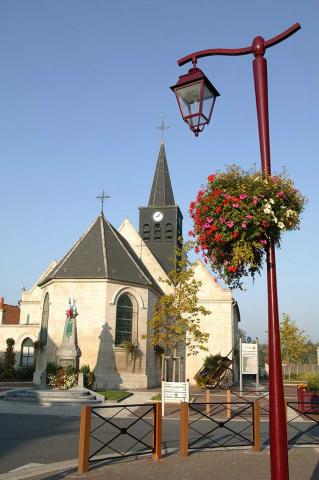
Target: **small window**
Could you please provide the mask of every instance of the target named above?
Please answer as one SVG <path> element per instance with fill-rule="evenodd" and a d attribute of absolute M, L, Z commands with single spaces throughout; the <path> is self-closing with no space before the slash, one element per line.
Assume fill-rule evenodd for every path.
<path fill-rule="evenodd" d="M 117 303 L 116 322 L 115 346 L 120 346 L 124 341 L 132 342 L 133 311 L 133 305 L 131 300 L 127 294 L 122 294 L 119 299 Z"/>
<path fill-rule="evenodd" d="M 142 237 L 143 235 L 143 240 L 149 241 L 150 239 L 150 225 L 148 224 L 144 224 L 143 227 L 143 232 Z"/>
<path fill-rule="evenodd" d="M 172 241 L 173 237 L 173 225 L 171 223 L 167 223 L 165 227 L 165 240 L 168 241 Z"/>
<path fill-rule="evenodd" d="M 154 240 L 159 241 L 161 241 L 161 225 L 158 223 L 154 225 Z"/>
<path fill-rule="evenodd" d="M 24 367 L 32 367 L 34 364 L 34 345 L 33 341 L 29 338 L 27 338 L 22 342 L 21 351 L 21 366 Z"/>

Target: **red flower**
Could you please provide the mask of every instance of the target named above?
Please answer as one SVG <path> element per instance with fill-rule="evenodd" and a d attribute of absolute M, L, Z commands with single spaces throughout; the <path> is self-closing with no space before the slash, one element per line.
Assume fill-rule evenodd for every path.
<path fill-rule="evenodd" d="M 234 231 L 232 234 L 233 239 L 234 238 L 237 238 L 239 234 L 238 235 L 238 231 Z"/>
<path fill-rule="evenodd" d="M 219 241 L 223 240 L 223 236 L 224 235 L 220 234 L 217 233 L 214 238 L 216 240 L 214 241 Z"/>
<path fill-rule="evenodd" d="M 218 207 L 216 207 L 215 211 L 216 213 L 220 213 L 222 209 L 219 205 Z"/>
<path fill-rule="evenodd" d="M 195 246 L 195 253 L 199 253 L 200 249 L 198 246 Z"/>
<path fill-rule="evenodd" d="M 227 267 L 227 270 L 230 272 L 236 272 L 237 271 L 237 267 L 235 266 L 231 266 Z"/>
<path fill-rule="evenodd" d="M 208 179 L 209 182 L 213 182 L 215 180 L 215 176 L 214 175 L 210 175 L 209 174 Z"/>

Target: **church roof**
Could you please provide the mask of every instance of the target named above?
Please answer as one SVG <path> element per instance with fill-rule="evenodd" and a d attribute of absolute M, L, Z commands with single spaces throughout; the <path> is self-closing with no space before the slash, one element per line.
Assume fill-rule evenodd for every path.
<path fill-rule="evenodd" d="M 171 182 L 168 167 L 166 156 L 165 149 L 163 141 L 162 140 L 160 147 L 156 168 L 155 172 L 150 196 L 148 206 L 174 206 L 175 204 Z"/>
<path fill-rule="evenodd" d="M 105 219 L 104 215 L 99 215 L 93 224 L 88 230 L 75 244 L 67 253 L 52 271 L 44 279 L 40 281 L 39 286 L 43 285 L 51 279 L 109 279 L 126 283 L 133 283 L 148 287 L 152 287 L 162 294 L 161 289 L 123 236 Z"/>

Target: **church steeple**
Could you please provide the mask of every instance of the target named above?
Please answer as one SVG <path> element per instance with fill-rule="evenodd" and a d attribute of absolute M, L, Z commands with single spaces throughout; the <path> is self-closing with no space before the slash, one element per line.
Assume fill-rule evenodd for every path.
<path fill-rule="evenodd" d="M 158 206 L 171 206 L 175 205 L 174 197 L 169 173 L 164 144 L 162 139 L 161 143 L 154 176 L 150 195 L 148 205 L 149 207 Z"/>
<path fill-rule="evenodd" d="M 174 259 L 176 255 L 176 247 L 181 247 L 182 227 L 182 221 L 183 217 L 179 208 L 175 203 L 167 162 L 165 149 L 163 140 L 162 138 L 148 205 L 148 207 L 140 207 L 140 212 L 139 231 L 140 235 L 166 272 L 168 273 L 174 269 Z"/>

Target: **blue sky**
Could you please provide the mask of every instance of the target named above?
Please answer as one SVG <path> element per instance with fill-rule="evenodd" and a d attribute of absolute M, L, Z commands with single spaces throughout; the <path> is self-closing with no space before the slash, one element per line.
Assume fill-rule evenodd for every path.
<path fill-rule="evenodd" d="M 53 259 L 59 259 L 98 215 L 100 206 L 96 198 L 103 188 L 111 197 L 105 208 L 109 222 L 118 227 L 125 216 L 138 228 L 138 207 L 147 204 L 160 142 L 159 122 L 161 113 L 170 127 L 164 138 L 175 197 L 184 214 L 184 233 L 191 227 L 187 212 L 189 203 L 209 174 L 231 163 L 238 163 L 244 168 L 260 163 L 251 57 L 211 57 L 200 60 L 199 65 L 220 92 L 211 123 L 197 140 L 181 120 L 174 97 L 169 88 L 188 67 L 177 67 L 176 59 L 196 50 L 221 47 L 227 48 L 248 46 L 257 34 L 269 39 L 298 21 L 303 28 L 292 37 L 267 51 L 272 164 L 273 173 L 285 166 L 299 188 L 309 200 L 299 231 L 285 234 L 281 250 L 277 250 L 279 307 L 281 313 L 286 311 L 314 340 L 319 341 L 318 316 L 317 248 L 318 229 L 318 112 L 319 108 L 318 27 L 319 3 L 315 0 L 251 1 L 170 1 L 130 0 L 113 2 L 104 0 L 12 0 L 0 2 L 0 159 L 1 170 L 0 209 L 1 220 L 0 293 L 9 304 L 19 301 L 22 284 L 29 289 Z M 242 314 L 242 326 L 249 335 L 264 338 L 267 327 L 266 274 L 247 284 L 246 292 L 235 292 Z"/>

